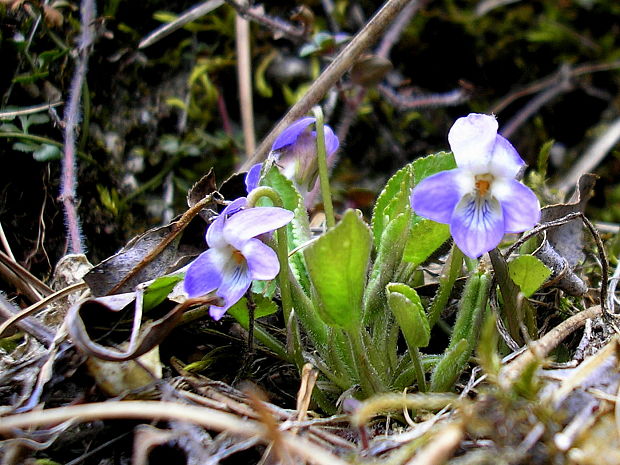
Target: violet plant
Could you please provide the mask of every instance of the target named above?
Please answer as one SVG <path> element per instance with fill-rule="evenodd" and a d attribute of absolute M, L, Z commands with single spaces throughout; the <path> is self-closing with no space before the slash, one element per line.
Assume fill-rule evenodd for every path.
<path fill-rule="evenodd" d="M 245 178 L 249 196 L 231 202 L 206 232 L 209 248 L 190 266 L 185 278 L 185 288 L 190 297 L 214 292 L 223 299 L 223 305 L 211 308 L 211 316 L 220 319 L 226 310 L 248 330 L 250 306 L 256 312 L 255 338 L 266 347 L 300 367 L 311 362 L 323 374 L 313 395 L 325 410 L 332 410 L 335 400 L 346 391 L 361 398 L 391 390 L 445 391 L 452 389 L 476 346 L 479 328 L 489 311 L 488 302 L 494 274 L 487 261 L 475 259 L 500 245 L 505 233 L 519 233 L 535 226 L 540 217 L 540 205 L 533 191 L 515 179 L 523 172 L 524 162 L 511 144 L 497 133 L 497 122 L 493 116 L 473 114 L 456 121 L 447 138 L 454 153 L 441 152 L 413 161 L 394 174 L 378 197 L 369 225 L 360 212 L 350 209 L 341 213 L 338 223 L 330 215 L 331 197 L 327 173 L 328 159 L 340 146 L 330 127 L 324 126 L 321 109 L 315 109 L 313 117 L 303 118 L 284 131 L 271 148 L 273 162 L 254 166 Z M 304 198 L 298 188 L 314 180 L 318 172 L 327 219 L 325 232 L 312 236 Z M 422 268 L 430 259 L 444 263 L 432 298 L 418 295 L 417 288 L 425 283 Z M 276 312 L 278 296 L 281 302 L 286 341 L 281 341 L 262 326 L 260 317 Z M 440 331 L 433 331 L 450 299 L 458 298 L 458 309 L 447 344 Z M 548 275 L 537 276 L 517 272 L 516 286 L 539 287 Z M 461 295 L 454 290 L 457 278 L 466 277 Z M 280 169 L 285 153 L 295 170 Z M 278 275 L 278 289 L 256 282 L 273 280 Z M 277 229 L 277 241 L 266 239 L 265 234 Z M 451 237 L 455 240 L 451 248 L 443 246 Z"/>

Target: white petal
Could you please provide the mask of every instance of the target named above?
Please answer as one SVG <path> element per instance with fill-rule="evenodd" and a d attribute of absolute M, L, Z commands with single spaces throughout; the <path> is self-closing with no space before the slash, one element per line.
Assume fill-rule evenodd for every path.
<path fill-rule="evenodd" d="M 457 164 L 458 168 L 467 168 L 475 174 L 480 174 L 488 172 L 488 165 L 491 159 L 493 148 L 497 134 L 498 124 L 494 116 L 472 113 L 466 117 L 458 118 L 450 130 L 448 136 L 448 140 Z"/>
<path fill-rule="evenodd" d="M 513 178 L 517 177 L 524 168 L 525 164 L 516 150 L 509 141 L 502 136 L 498 135 L 496 138 L 495 144 L 492 151 L 492 155 L 489 166 L 489 172 L 495 176 Z"/>

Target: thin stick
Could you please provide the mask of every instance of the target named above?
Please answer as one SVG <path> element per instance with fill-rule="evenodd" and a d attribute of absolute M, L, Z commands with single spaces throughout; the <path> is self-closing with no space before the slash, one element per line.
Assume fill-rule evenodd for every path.
<path fill-rule="evenodd" d="M 15 118 L 16 116 L 27 115 L 36 113 L 56 107 L 62 105 L 64 102 L 61 101 L 52 103 L 33 106 L 27 107 L 22 108 L 18 110 L 10 111 L 0 112 L 0 120 L 9 120 Z"/>
<path fill-rule="evenodd" d="M 21 329 L 34 337 L 46 346 L 50 347 L 54 339 L 54 334 L 51 329 L 50 329 L 39 321 L 32 319 L 27 319 L 17 322 L 17 324 Z M 20 309 L 10 302 L 0 293 L 0 318 L 10 318 L 17 313 L 19 313 Z M 0 424 L 2 423 L 2 419 L 0 417 Z"/>
<path fill-rule="evenodd" d="M 81 7 L 81 31 L 78 48 L 75 71 L 71 82 L 69 98 L 65 116 L 65 137 L 64 156 L 62 162 L 62 177 L 60 198 L 63 204 L 70 252 L 77 254 L 83 253 L 83 246 L 80 221 L 76 206 L 76 173 L 77 169 L 75 139 L 80 112 L 79 107 L 86 74 L 89 54 L 95 38 L 95 25 L 96 9 L 94 0 L 82 0 Z"/>
<path fill-rule="evenodd" d="M 28 286 L 34 290 L 39 297 L 39 298 L 35 300 L 40 300 L 40 294 L 46 296 L 54 293 L 54 291 L 48 286 L 33 275 L 25 268 L 5 254 L 4 252 L 0 251 L 0 263 L 4 265 Z"/>
<path fill-rule="evenodd" d="M 512 383 L 522 372 L 528 365 L 538 359 L 544 358 L 564 339 L 576 330 L 583 326 L 588 319 L 594 318 L 602 315 L 603 311 L 600 305 L 596 305 L 574 315 L 561 323 L 536 341 L 532 342 L 529 346 L 527 350 L 509 364 L 504 367 L 499 377 L 500 383 L 504 388 L 509 388 Z"/>
<path fill-rule="evenodd" d="M 244 171 L 265 158 L 277 136 L 293 122 L 310 111 L 313 106 L 321 100 L 331 87 L 335 85 L 338 81 L 364 51 L 376 42 L 395 17 L 408 4 L 412 1 L 418 3 L 418 0 L 388 0 L 384 5 L 354 38 L 347 45 L 317 79 L 303 96 L 286 114 L 263 140 L 253 155 L 241 166 L 240 171 Z"/>
<path fill-rule="evenodd" d="M 570 70 L 567 66 L 563 66 L 558 73 L 558 83 L 542 92 L 525 105 L 512 119 L 501 128 L 500 132 L 505 138 L 510 138 L 517 129 L 543 106 L 561 94 L 572 90 L 574 86 L 570 79 Z"/>
<path fill-rule="evenodd" d="M 201 406 L 159 401 L 114 401 L 55 408 L 45 410 L 13 415 L 0 418 L 0 433 L 10 433 L 15 429 L 49 425 L 71 420 L 78 422 L 112 419 L 177 420 L 191 423 L 210 429 L 250 438 L 258 436 L 264 442 L 268 442 L 271 438 L 268 430 L 263 424 L 228 413 Z M 295 436 L 288 432 L 281 431 L 281 440 L 288 450 L 298 455 L 301 460 L 317 465 L 349 465 L 346 461 L 311 442 L 303 438 Z"/>
<path fill-rule="evenodd" d="M 595 169 L 604 158 L 616 145 L 620 139 L 620 118 L 616 118 L 600 136 L 592 143 L 575 164 L 573 164 L 568 173 L 564 175 L 553 186 L 561 191 L 567 191 L 570 187 L 574 186 L 582 175 Z"/>
<path fill-rule="evenodd" d="M 11 326 L 41 310 L 51 303 L 63 297 L 75 292 L 88 288 L 88 285 L 83 281 L 71 285 L 50 295 L 36 303 L 21 311 L 5 321 L 0 326 L 0 337 L 2 337 L 3 333 Z"/>
<path fill-rule="evenodd" d="M 4 248 L 7 254 L 11 259 L 11 260 L 16 261 L 16 260 L 13 254 L 10 246 L 7 239 L 1 222 L 0 223 L 0 242 Z"/>
<path fill-rule="evenodd" d="M 245 19 L 238 13 L 235 20 L 236 34 L 237 68 L 240 110 L 244 137 L 245 152 L 247 156 L 255 151 L 256 144 L 255 140 L 253 106 L 251 64 L 250 41 L 250 28 L 249 21 Z M 246 0 L 241 1 L 246 4 Z"/>
<path fill-rule="evenodd" d="M 139 43 L 138 48 L 142 49 L 152 45 L 167 36 L 181 28 L 187 24 L 209 13 L 224 4 L 224 0 L 209 0 L 194 6 L 180 15 L 177 19 L 158 28 L 149 34 Z"/>

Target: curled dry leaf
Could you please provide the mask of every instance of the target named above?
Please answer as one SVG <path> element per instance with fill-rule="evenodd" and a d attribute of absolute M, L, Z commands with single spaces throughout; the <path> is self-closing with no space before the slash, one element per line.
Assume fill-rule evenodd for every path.
<path fill-rule="evenodd" d="M 102 296 L 107 294 L 129 273 L 138 265 L 171 234 L 175 233 L 175 223 L 166 226 L 154 228 L 131 240 L 117 253 L 98 264 L 88 273 L 83 278 L 95 296 Z M 177 253 L 179 241 L 178 237 L 167 246 L 149 263 L 124 284 L 117 292 L 121 293 L 130 291 L 137 285 L 168 273 L 171 267 L 179 258 Z"/>
<path fill-rule="evenodd" d="M 581 278 L 574 272 L 575 267 L 584 260 L 583 225 L 580 218 L 576 218 L 563 225 L 548 230 L 540 247 L 534 252 L 535 256 L 551 269 L 553 273 L 550 280 L 558 288 L 570 295 L 577 296 L 583 295 L 587 292 L 588 288 Z M 576 190 L 571 199 L 567 203 L 548 206 L 542 209 L 541 216 L 541 223 L 557 220 L 569 214 L 584 211 L 586 204 L 590 198 L 598 176 L 591 174 L 585 174 L 580 179 Z"/>
<path fill-rule="evenodd" d="M 176 305 L 164 315 L 158 319 L 142 324 L 142 295 L 139 290 L 136 294 L 130 293 L 88 299 L 73 306 L 69 311 L 67 317 L 68 332 L 78 349 L 89 356 L 110 361 L 125 361 L 134 359 L 144 354 L 160 344 L 163 340 L 181 320 L 183 311 L 191 305 L 202 303 L 208 304 L 217 303 L 219 299 L 215 297 L 210 297 L 199 299 L 190 299 L 180 304 Z M 131 336 L 125 349 L 120 349 L 102 344 L 93 340 L 89 334 L 87 327 L 102 326 L 106 328 L 113 327 L 121 316 L 121 312 L 130 310 L 133 303 L 134 310 L 132 322 Z"/>

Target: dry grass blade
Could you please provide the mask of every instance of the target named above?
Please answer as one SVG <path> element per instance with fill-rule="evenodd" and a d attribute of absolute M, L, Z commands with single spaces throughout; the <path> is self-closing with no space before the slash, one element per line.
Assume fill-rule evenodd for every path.
<path fill-rule="evenodd" d="M 87 283 L 81 282 L 69 286 L 48 296 L 42 300 L 32 305 L 10 318 L 0 325 L 0 338 L 8 328 L 27 317 L 31 316 L 44 308 L 53 302 L 75 292 L 88 288 Z"/>
<path fill-rule="evenodd" d="M 55 408 L 41 411 L 13 415 L 0 418 L 0 433 L 11 435 L 16 428 L 31 428 L 66 421 L 72 419 L 77 422 L 85 422 L 98 420 L 115 419 L 176 420 L 192 423 L 211 430 L 222 431 L 248 438 L 259 437 L 266 443 L 270 441 L 271 437 L 265 425 L 259 422 L 241 418 L 235 415 L 204 407 L 169 402 L 151 401 L 115 401 Z M 281 441 L 290 452 L 298 456 L 300 460 L 316 465 L 349 465 L 346 461 L 305 439 L 286 432 L 281 432 Z"/>

